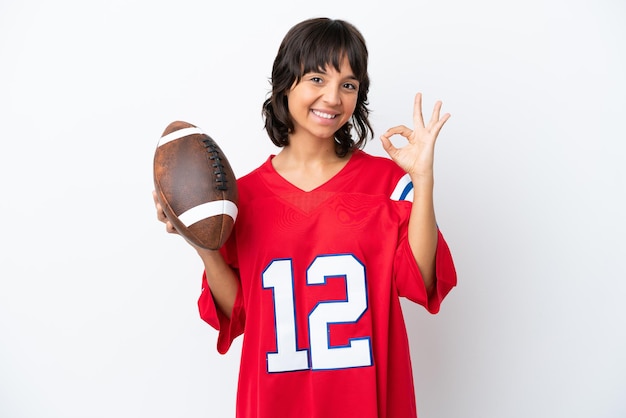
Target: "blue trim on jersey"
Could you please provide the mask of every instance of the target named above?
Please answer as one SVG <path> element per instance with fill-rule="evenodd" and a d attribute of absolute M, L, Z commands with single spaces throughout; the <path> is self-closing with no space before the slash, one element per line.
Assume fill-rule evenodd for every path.
<path fill-rule="evenodd" d="M 407 201 L 412 202 L 413 198 L 413 194 L 414 188 L 410 177 L 407 173 L 398 180 L 393 191 L 390 196 L 391 199 L 395 201 Z"/>
<path fill-rule="evenodd" d="M 399 201 L 400 200 L 406 200 L 407 195 L 413 190 L 413 183 L 411 182 L 407 184 L 400 195 Z"/>

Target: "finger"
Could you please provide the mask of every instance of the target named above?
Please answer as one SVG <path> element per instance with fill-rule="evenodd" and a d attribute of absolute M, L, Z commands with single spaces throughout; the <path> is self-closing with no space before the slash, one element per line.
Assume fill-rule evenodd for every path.
<path fill-rule="evenodd" d="M 167 222 L 167 218 L 163 209 L 157 198 L 155 196 L 155 207 L 157 215 L 157 219 L 162 222 Z"/>
<path fill-rule="evenodd" d="M 434 140 L 436 141 L 439 136 L 439 133 L 448 119 L 450 119 L 450 115 L 451 114 L 447 113 L 441 117 L 433 127 L 429 129 L 431 134 L 432 135 Z"/>
<path fill-rule="evenodd" d="M 436 138 L 439 134 L 439 133 L 443 126 L 450 117 L 451 116 L 449 113 L 445 113 L 435 124 L 432 129 L 432 131 Z"/>
<path fill-rule="evenodd" d="M 424 127 L 425 125 L 424 124 L 422 112 L 422 94 L 423 93 L 419 92 L 415 95 L 414 102 L 413 117 L 414 125 L 417 127 Z"/>
<path fill-rule="evenodd" d="M 442 105 L 442 101 L 437 101 L 434 106 L 433 110 L 429 124 L 430 127 L 434 127 L 439 121 L 440 117 L 440 113 Z"/>
<path fill-rule="evenodd" d="M 172 233 L 177 234 L 177 231 L 172 224 L 168 221 L 166 222 L 165 223 L 166 227 L 166 231 L 169 233 Z"/>
<path fill-rule="evenodd" d="M 389 138 L 394 135 L 398 134 L 406 138 L 409 138 L 413 131 L 407 127 L 403 125 L 399 125 L 388 129 L 382 136 Z"/>
<path fill-rule="evenodd" d="M 157 217 L 158 220 L 165 223 L 169 221 L 168 220 L 160 204 L 157 203 L 156 207 Z"/>
<path fill-rule="evenodd" d="M 383 147 L 383 148 L 390 156 L 396 152 L 398 151 L 391 141 L 389 135 L 384 134 L 380 136 L 381 143 Z"/>
<path fill-rule="evenodd" d="M 164 223 L 168 221 L 166 216 L 164 212 L 159 205 L 156 209 L 157 211 L 157 219 L 162 222 L 164 222 Z"/>

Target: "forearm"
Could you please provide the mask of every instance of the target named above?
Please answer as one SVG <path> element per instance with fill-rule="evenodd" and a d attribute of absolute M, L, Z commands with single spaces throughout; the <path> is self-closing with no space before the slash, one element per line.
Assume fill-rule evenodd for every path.
<path fill-rule="evenodd" d="M 225 261 L 219 251 L 205 250 L 196 248 L 203 262 L 208 285 L 217 308 L 226 316 L 230 318 L 237 294 L 238 288 L 238 279 L 234 271 Z"/>
<path fill-rule="evenodd" d="M 435 259 L 437 246 L 438 234 L 434 208 L 433 195 L 434 182 L 431 175 L 427 178 L 412 178 L 414 189 L 414 196 L 408 228 L 408 238 L 411 249 L 419 268 L 427 290 L 429 294 L 434 290 L 436 282 Z"/>

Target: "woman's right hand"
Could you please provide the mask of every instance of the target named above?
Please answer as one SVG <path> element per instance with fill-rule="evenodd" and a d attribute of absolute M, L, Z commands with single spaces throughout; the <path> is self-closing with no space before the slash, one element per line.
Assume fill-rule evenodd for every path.
<path fill-rule="evenodd" d="M 193 243 L 188 240 L 182 235 L 178 233 L 178 232 L 171 222 L 168 219 L 161 205 L 158 200 L 157 196 L 157 192 L 153 190 L 152 194 L 154 202 L 157 215 L 157 219 L 165 224 L 165 228 L 168 233 L 180 235 L 181 237 L 185 238 L 185 241 L 195 249 L 204 260 L 204 256 L 212 256 L 218 253 L 217 251 L 205 249 L 197 246 Z"/>
<path fill-rule="evenodd" d="M 165 224 L 166 230 L 169 233 L 179 234 L 166 216 L 161 205 L 158 200 L 156 191 L 154 189 L 152 193 L 155 206 L 157 214 L 157 219 Z"/>

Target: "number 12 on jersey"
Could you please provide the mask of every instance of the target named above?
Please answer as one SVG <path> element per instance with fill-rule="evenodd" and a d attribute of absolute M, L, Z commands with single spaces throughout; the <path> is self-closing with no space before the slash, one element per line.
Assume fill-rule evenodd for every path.
<path fill-rule="evenodd" d="M 319 302 L 308 314 L 309 349 L 298 349 L 295 313 L 295 300 L 292 263 L 290 259 L 279 259 L 272 261 L 263 273 L 263 288 L 272 289 L 275 315 L 276 351 L 267 353 L 267 369 L 269 373 L 312 369 L 317 370 L 339 369 L 372 366 L 371 340 L 369 336 L 350 339 L 346 346 L 330 346 L 329 325 L 334 324 L 356 323 L 368 309 L 368 302 L 365 269 L 362 263 L 352 255 L 351 254 L 317 256 L 306 272 L 306 282 L 308 286 L 325 285 L 327 277 L 344 277 L 346 285 L 346 300 L 332 300 Z"/>

